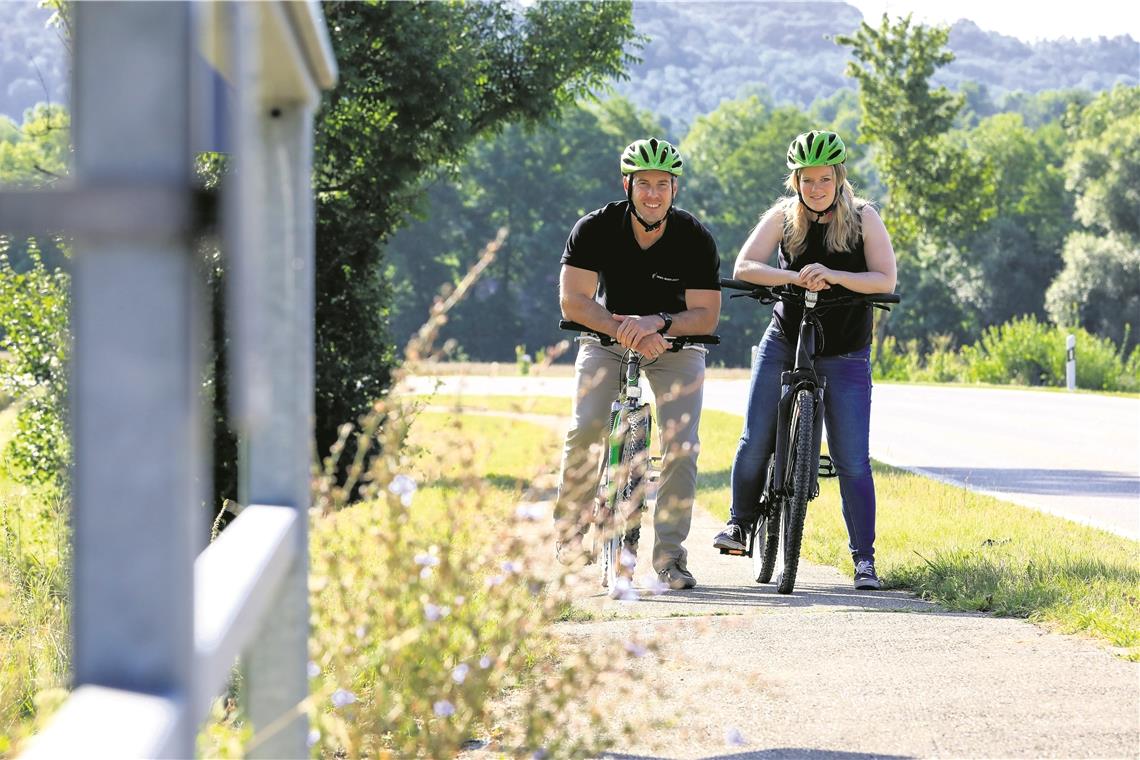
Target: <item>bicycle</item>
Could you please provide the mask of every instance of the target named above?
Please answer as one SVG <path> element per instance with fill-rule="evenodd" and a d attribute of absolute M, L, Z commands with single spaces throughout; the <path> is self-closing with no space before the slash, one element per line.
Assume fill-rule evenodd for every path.
<path fill-rule="evenodd" d="M 720 548 L 721 554 L 752 557 L 756 583 L 769 583 L 776 564 L 778 550 L 782 549 L 783 569 L 777 581 L 777 592 L 792 594 L 796 577 L 808 502 L 819 496 L 819 477 L 836 477 L 837 473 L 829 456 L 820 453 L 825 402 L 826 380 L 816 374 L 814 360 L 824 337 L 818 315 L 837 306 L 862 305 L 889 311 L 887 304 L 899 303 L 899 295 L 883 293 L 868 294 L 850 293 L 828 298 L 796 286 L 769 287 L 732 279 L 721 279 L 722 288 L 746 291 L 735 294 L 730 298 L 747 297 L 767 306 L 778 301 L 803 308 L 793 370 L 781 373 L 781 391 L 777 419 L 775 447 L 767 462 L 767 471 L 759 501 L 759 516 L 750 528 L 746 527 L 747 542 L 745 550 Z"/>
<path fill-rule="evenodd" d="M 612 404 L 604 455 L 599 467 L 598 486 L 591 513 L 591 524 L 595 531 L 593 545 L 587 550 L 590 564 L 601 558 L 602 585 L 613 598 L 622 598 L 632 587 L 630 580 L 635 563 L 642 515 L 646 508 L 651 459 L 649 452 L 653 421 L 649 403 L 641 401 L 642 390 L 640 379 L 643 356 L 631 349 L 624 354 L 618 393 Z M 674 352 L 693 344 L 714 345 L 719 343 L 719 335 L 664 336 L 672 344 L 668 351 Z M 572 321 L 560 320 L 560 329 L 580 332 L 595 337 L 604 347 L 617 344 L 613 338 Z"/>

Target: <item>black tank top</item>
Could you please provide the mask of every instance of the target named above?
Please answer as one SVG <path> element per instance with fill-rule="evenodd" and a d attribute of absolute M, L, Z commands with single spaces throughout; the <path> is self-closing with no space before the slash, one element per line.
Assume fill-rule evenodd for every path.
<path fill-rule="evenodd" d="M 823 327 L 823 342 L 821 347 L 817 342 L 817 353 L 822 356 L 833 356 L 853 352 L 869 346 L 872 340 L 872 309 L 864 306 L 843 306 L 827 310 L 819 317 Z M 808 231 L 804 252 L 793 261 L 789 261 L 782 244 L 779 248 L 778 257 L 779 268 L 797 272 L 809 263 L 820 263 L 832 270 L 854 272 L 867 272 L 862 236 L 849 252 L 832 252 L 827 249 L 825 239 L 828 225 L 812 223 Z M 803 308 L 778 302 L 775 306 L 773 316 L 784 336 L 793 348 L 797 343 Z M 830 297 L 851 294 L 846 288 L 832 285 L 830 289 L 820 292 L 821 303 Z"/>

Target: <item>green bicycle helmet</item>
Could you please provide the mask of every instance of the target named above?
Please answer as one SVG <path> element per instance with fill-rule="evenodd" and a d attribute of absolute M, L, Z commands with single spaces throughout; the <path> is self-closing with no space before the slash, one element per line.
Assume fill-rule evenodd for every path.
<path fill-rule="evenodd" d="M 787 168 L 792 169 L 837 165 L 845 162 L 847 154 L 843 141 L 835 132 L 813 130 L 799 135 L 792 141 L 787 153 Z"/>
<path fill-rule="evenodd" d="M 664 171 L 675 176 L 681 176 L 683 169 L 683 161 L 680 154 L 672 144 L 666 141 L 655 138 L 635 140 L 622 153 L 620 164 L 622 175 L 629 175 L 639 171 L 654 170 Z"/>

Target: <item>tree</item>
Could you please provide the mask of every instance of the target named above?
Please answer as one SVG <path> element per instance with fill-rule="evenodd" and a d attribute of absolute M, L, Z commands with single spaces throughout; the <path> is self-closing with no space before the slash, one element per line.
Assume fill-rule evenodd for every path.
<path fill-rule="evenodd" d="M 1126 350 L 1137 344 L 1132 329 L 1140 309 L 1140 191 L 1140 87 L 1118 87 L 1099 96 L 1081 111 L 1071 107 L 1067 116 L 1069 141 L 1074 145 L 1065 166 L 1067 187 L 1076 193 L 1076 219 L 1088 229 L 1071 232 L 1064 245 L 1064 268 L 1047 292 L 1047 307 L 1052 320 L 1062 326 L 1076 325 L 1123 343 Z"/>
<path fill-rule="evenodd" d="M 1073 229 L 1073 199 L 1065 187 L 1063 143 L 1059 125 L 1054 123 L 1033 131 L 1027 128 L 1019 114 L 1011 113 L 986 118 L 964 135 L 971 159 L 981 165 L 988 165 L 991 175 L 1001 178 L 1000 189 L 994 196 L 994 216 L 974 233 L 962 241 L 962 256 L 979 275 L 979 286 L 970 308 L 976 309 L 980 328 L 1003 323 L 1016 316 L 1029 315 L 1045 318 L 1044 292 L 1061 267 L 1061 251 L 1066 234 Z"/>
<path fill-rule="evenodd" d="M 557 329 L 559 259 L 571 226 L 582 215 L 622 196 L 618 159 L 621 149 L 636 136 L 660 134 L 660 126 L 621 97 L 598 103 L 581 103 L 565 108 L 558 117 L 533 128 L 515 124 L 473 145 L 465 172 L 450 178 L 442 178 L 432 184 L 422 218 L 394 235 L 388 252 L 393 281 L 408 283 L 398 290 L 391 321 L 402 339 L 423 320 L 440 284 L 455 284 L 474 260 L 480 241 L 489 239 L 500 226 L 508 226 L 511 234 L 472 292 L 456 309 L 439 337 L 456 340 L 463 355 L 482 360 L 512 360 L 518 344 L 533 352 L 567 337 Z"/>
<path fill-rule="evenodd" d="M 469 145 L 481 135 L 497 132 L 510 122 L 539 120 L 621 75 L 630 58 L 622 48 L 634 38 L 629 3 L 543 2 L 524 8 L 503 3 L 332 3 L 324 4 L 341 78 L 320 112 L 315 148 L 315 181 L 317 197 L 316 328 L 316 450 L 323 455 L 336 439 L 339 424 L 355 421 L 387 388 L 396 352 L 386 326 L 392 286 L 384 276 L 383 245 L 422 194 L 424 178 L 440 165 L 461 171 Z"/>
<path fill-rule="evenodd" d="M 836 43 L 851 47 L 855 61 L 849 62 L 847 72 L 858 81 L 863 117 L 860 140 L 873 146 L 875 164 L 889 193 L 883 215 L 899 258 L 899 291 L 905 299 L 889 320 L 890 330 L 903 339 L 916 338 L 924 341 L 933 333 L 949 333 L 961 339 L 969 333 L 975 317 L 959 295 L 975 288 L 980 275 L 961 256 L 961 240 L 974 233 L 993 213 L 992 200 L 994 189 L 988 167 L 971 161 L 962 140 L 949 134 L 965 98 L 942 87 L 931 89 L 930 81 L 936 70 L 953 60 L 953 54 L 945 49 L 949 34 L 947 27 L 912 26 L 909 15 L 892 24 L 885 13 L 877 28 L 864 23 L 853 35 L 836 37 Z"/>

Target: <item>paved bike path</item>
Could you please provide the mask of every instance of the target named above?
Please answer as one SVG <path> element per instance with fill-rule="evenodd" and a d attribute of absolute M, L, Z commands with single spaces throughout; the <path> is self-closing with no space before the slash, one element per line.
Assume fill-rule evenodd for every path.
<path fill-rule="evenodd" d="M 612 601 L 597 584 L 599 572 L 594 566 L 583 571 L 574 605 L 591 613 L 591 621 L 559 624 L 559 630 L 573 644 L 586 648 L 653 640 L 660 649 L 638 660 L 634 698 L 599 699 L 616 718 L 642 726 L 636 737 L 606 758 L 810 758 L 814 760 L 862 760 L 866 758 L 1140 758 L 1140 663 L 1123 661 L 1102 643 L 1053 632 L 1023 620 L 948 611 L 904 591 L 855 592 L 849 573 L 801 561 L 794 595 L 786 596 L 752 580 L 750 559 L 721 555 L 710 542 L 723 523 L 697 505 L 687 543 L 690 568 L 700 584 L 694 590 L 653 592 L 650 569 L 651 513 L 645 514 L 636 578 L 640 597 L 634 601 Z M 526 414 L 527 419 L 564 431 L 567 420 Z M 553 473 L 535 489 L 551 491 Z M 549 515 L 550 501 L 536 503 Z M 476 751 L 463 756 L 477 758 L 487 753 Z"/>
<path fill-rule="evenodd" d="M 597 613 L 596 622 L 563 624 L 562 633 L 584 645 L 609 639 L 653 638 L 662 649 L 638 661 L 642 678 L 635 698 L 611 705 L 617 715 L 649 726 L 613 756 L 629 758 L 736 758 L 1051 757 L 1135 758 L 1140 755 L 1140 665 L 1119 659 L 1100 643 L 1050 632 L 1026 621 L 973 613 L 952 613 L 903 591 L 854 592 L 850 577 L 830 567 L 801 563 L 795 594 L 786 597 L 750 579 L 751 560 L 724 556 L 710 546 L 720 521 L 698 508 L 687 545 L 698 588 L 655 595 L 646 590 L 637 601 L 612 601 L 586 583 L 576 604 Z M 641 577 L 650 554 L 645 546 L 636 573 Z"/>

